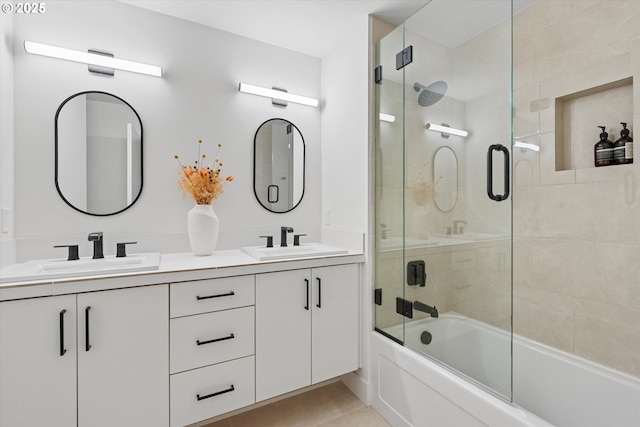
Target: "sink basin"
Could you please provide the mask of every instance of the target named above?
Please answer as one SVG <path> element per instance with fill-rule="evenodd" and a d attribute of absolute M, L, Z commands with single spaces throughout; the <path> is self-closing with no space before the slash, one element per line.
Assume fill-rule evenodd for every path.
<path fill-rule="evenodd" d="M 251 256 L 259 261 L 286 259 L 321 256 L 344 254 L 348 253 L 348 250 L 318 243 L 304 243 L 297 246 L 290 246 L 284 247 L 276 246 L 269 248 L 262 246 L 246 247 L 242 247 L 241 251 Z"/>
<path fill-rule="evenodd" d="M 0 283 L 73 277 L 99 275 L 154 270 L 159 269 L 160 253 L 148 253 L 146 254 L 132 254 L 122 258 L 110 257 L 99 259 L 83 258 L 73 261 L 69 261 L 65 259 L 35 260 L 13 265 L 0 270 Z"/>

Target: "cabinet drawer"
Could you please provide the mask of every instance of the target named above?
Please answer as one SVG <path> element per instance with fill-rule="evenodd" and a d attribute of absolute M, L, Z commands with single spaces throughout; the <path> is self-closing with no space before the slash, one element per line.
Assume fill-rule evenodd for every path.
<path fill-rule="evenodd" d="M 476 259 L 476 251 L 470 250 L 466 250 L 464 251 L 457 251 L 452 253 L 451 260 L 451 271 L 461 271 L 475 269 L 477 264 Z"/>
<path fill-rule="evenodd" d="M 254 275 L 240 276 L 179 283 L 172 283 L 170 287 L 170 314 L 171 318 L 246 306 L 254 304 Z"/>
<path fill-rule="evenodd" d="M 170 373 L 174 373 L 222 362 L 254 354 L 254 306 L 241 308 L 178 318 L 170 319 Z"/>
<path fill-rule="evenodd" d="M 243 358 L 170 376 L 171 427 L 180 427 L 216 416 L 255 403 L 254 356 Z"/>

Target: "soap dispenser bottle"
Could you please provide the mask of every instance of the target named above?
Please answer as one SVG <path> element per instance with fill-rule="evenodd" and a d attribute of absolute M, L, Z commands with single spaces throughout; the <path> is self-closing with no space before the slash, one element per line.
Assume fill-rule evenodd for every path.
<path fill-rule="evenodd" d="M 594 162 L 596 167 L 612 165 L 614 161 L 613 156 L 613 150 L 614 144 L 608 138 L 608 134 L 605 126 L 598 126 L 603 130 L 600 134 L 600 141 L 594 145 Z"/>
<path fill-rule="evenodd" d="M 614 164 L 622 164 L 633 163 L 633 139 L 629 135 L 630 131 L 627 128 L 627 123 L 621 122 L 623 128 L 620 133 L 621 137 L 614 143 Z"/>

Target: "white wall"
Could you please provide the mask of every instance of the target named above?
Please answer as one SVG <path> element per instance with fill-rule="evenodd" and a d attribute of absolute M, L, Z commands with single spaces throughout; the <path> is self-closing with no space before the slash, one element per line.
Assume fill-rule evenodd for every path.
<path fill-rule="evenodd" d="M 140 244 L 132 251 L 189 252 L 185 217 L 193 202 L 182 197 L 177 187 L 178 166 L 172 155 L 177 154 L 188 161 L 195 160 L 198 139 L 204 139 L 203 151 L 213 157 L 217 143 L 223 144 L 220 156 L 225 174 L 232 174 L 235 178 L 214 205 L 222 226 L 217 248 L 222 249 L 261 243 L 257 236 L 263 234 L 277 235 L 280 225 L 287 225 L 315 240 L 319 239 L 320 209 L 320 110 L 290 103 L 286 109 L 274 107 L 269 99 L 238 93 L 238 82 L 243 81 L 268 87 L 277 86 L 293 92 L 315 97 L 320 95 L 320 59 L 116 2 L 65 1 L 47 3 L 47 13 L 36 16 L 16 15 L 14 44 L 16 169 L 15 190 L 15 235 L 18 242 L 18 261 L 36 257 L 60 256 L 51 245 L 86 242 L 87 233 L 99 230 L 105 232 L 105 254 L 113 253 L 116 241 L 137 240 Z M 61 102 L 72 94 L 87 90 L 105 91 L 121 97 L 133 106 L 141 117 L 144 135 L 144 188 L 138 202 L 123 213 L 107 217 L 93 217 L 74 211 L 57 195 L 54 184 L 54 115 Z M 258 204 L 253 191 L 253 138 L 258 125 L 275 116 L 294 122 L 303 134 L 307 149 L 306 187 L 303 201 L 294 211 L 284 214 L 269 213 Z M 22 46 L 25 39 L 81 50 L 92 48 L 113 52 L 116 57 L 164 66 L 165 77 L 159 78 L 117 71 L 113 78 L 88 74 L 85 65 L 26 54 Z M 363 231 L 367 212 L 343 213 L 335 207 L 336 227 L 351 227 L 361 221 Z M 355 162 L 357 183 L 346 182 L 347 195 L 366 187 L 364 166 Z M 335 144 L 354 144 L 354 130 L 346 125 L 340 132 L 336 130 Z M 349 105 L 334 106 L 328 100 L 326 111 L 339 106 L 337 113 L 352 116 Z M 5 184 L 3 167 L 3 199 L 14 186 Z M 81 255 L 89 255 L 89 242 L 81 246 Z M 3 59 L 3 79 L 11 64 Z M 351 99 L 359 99 L 362 89 L 356 88 Z M 354 123 L 364 123 L 363 113 Z M 334 96 L 333 89 L 322 98 Z M 365 198 L 364 191 L 354 197 Z M 3 121 L 3 151 L 5 138 Z"/>
<path fill-rule="evenodd" d="M 12 14 L 2 13 L 0 17 L 0 91 L 2 95 L 0 99 L 0 208 L 9 210 L 9 223 L 10 229 L 6 232 L 0 232 L 0 268 L 15 262 L 15 244 L 13 228 L 14 196 L 14 140 L 13 107 L 14 97 L 13 82 L 14 78 L 12 53 L 13 47 L 13 29 L 14 23 Z"/>
<path fill-rule="evenodd" d="M 368 16 L 364 15 L 351 29 L 350 34 L 328 55 L 322 58 L 322 116 L 321 125 L 322 135 L 321 166 L 322 184 L 322 209 L 330 212 L 330 223 L 324 223 L 322 229 L 367 232 L 368 205 L 368 99 L 369 95 L 368 80 Z"/>
<path fill-rule="evenodd" d="M 322 210 L 329 213 L 329 222 L 322 222 L 322 235 L 328 237 L 343 231 L 367 234 L 369 213 L 369 159 L 368 154 L 369 132 L 369 16 L 363 15 L 354 24 L 349 33 L 329 54 L 322 58 L 321 74 L 323 103 L 321 120 L 322 140 L 321 156 L 322 196 Z M 360 317 L 361 321 L 361 361 L 363 369 L 356 376 L 345 378 L 346 383 L 363 401 L 368 402 L 367 387 L 370 375 L 368 358 L 369 336 L 372 329 L 372 285 L 368 263 L 361 271 Z M 364 245 L 366 254 L 367 243 L 365 239 Z"/>

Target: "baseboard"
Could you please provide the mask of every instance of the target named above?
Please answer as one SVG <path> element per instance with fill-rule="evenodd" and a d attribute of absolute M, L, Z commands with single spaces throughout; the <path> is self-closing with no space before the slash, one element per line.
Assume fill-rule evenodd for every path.
<path fill-rule="evenodd" d="M 351 372 L 340 377 L 340 379 L 351 392 L 362 401 L 365 405 L 369 406 L 370 404 L 369 391 L 370 387 L 370 383 L 366 381 L 361 377 L 354 372 Z"/>

